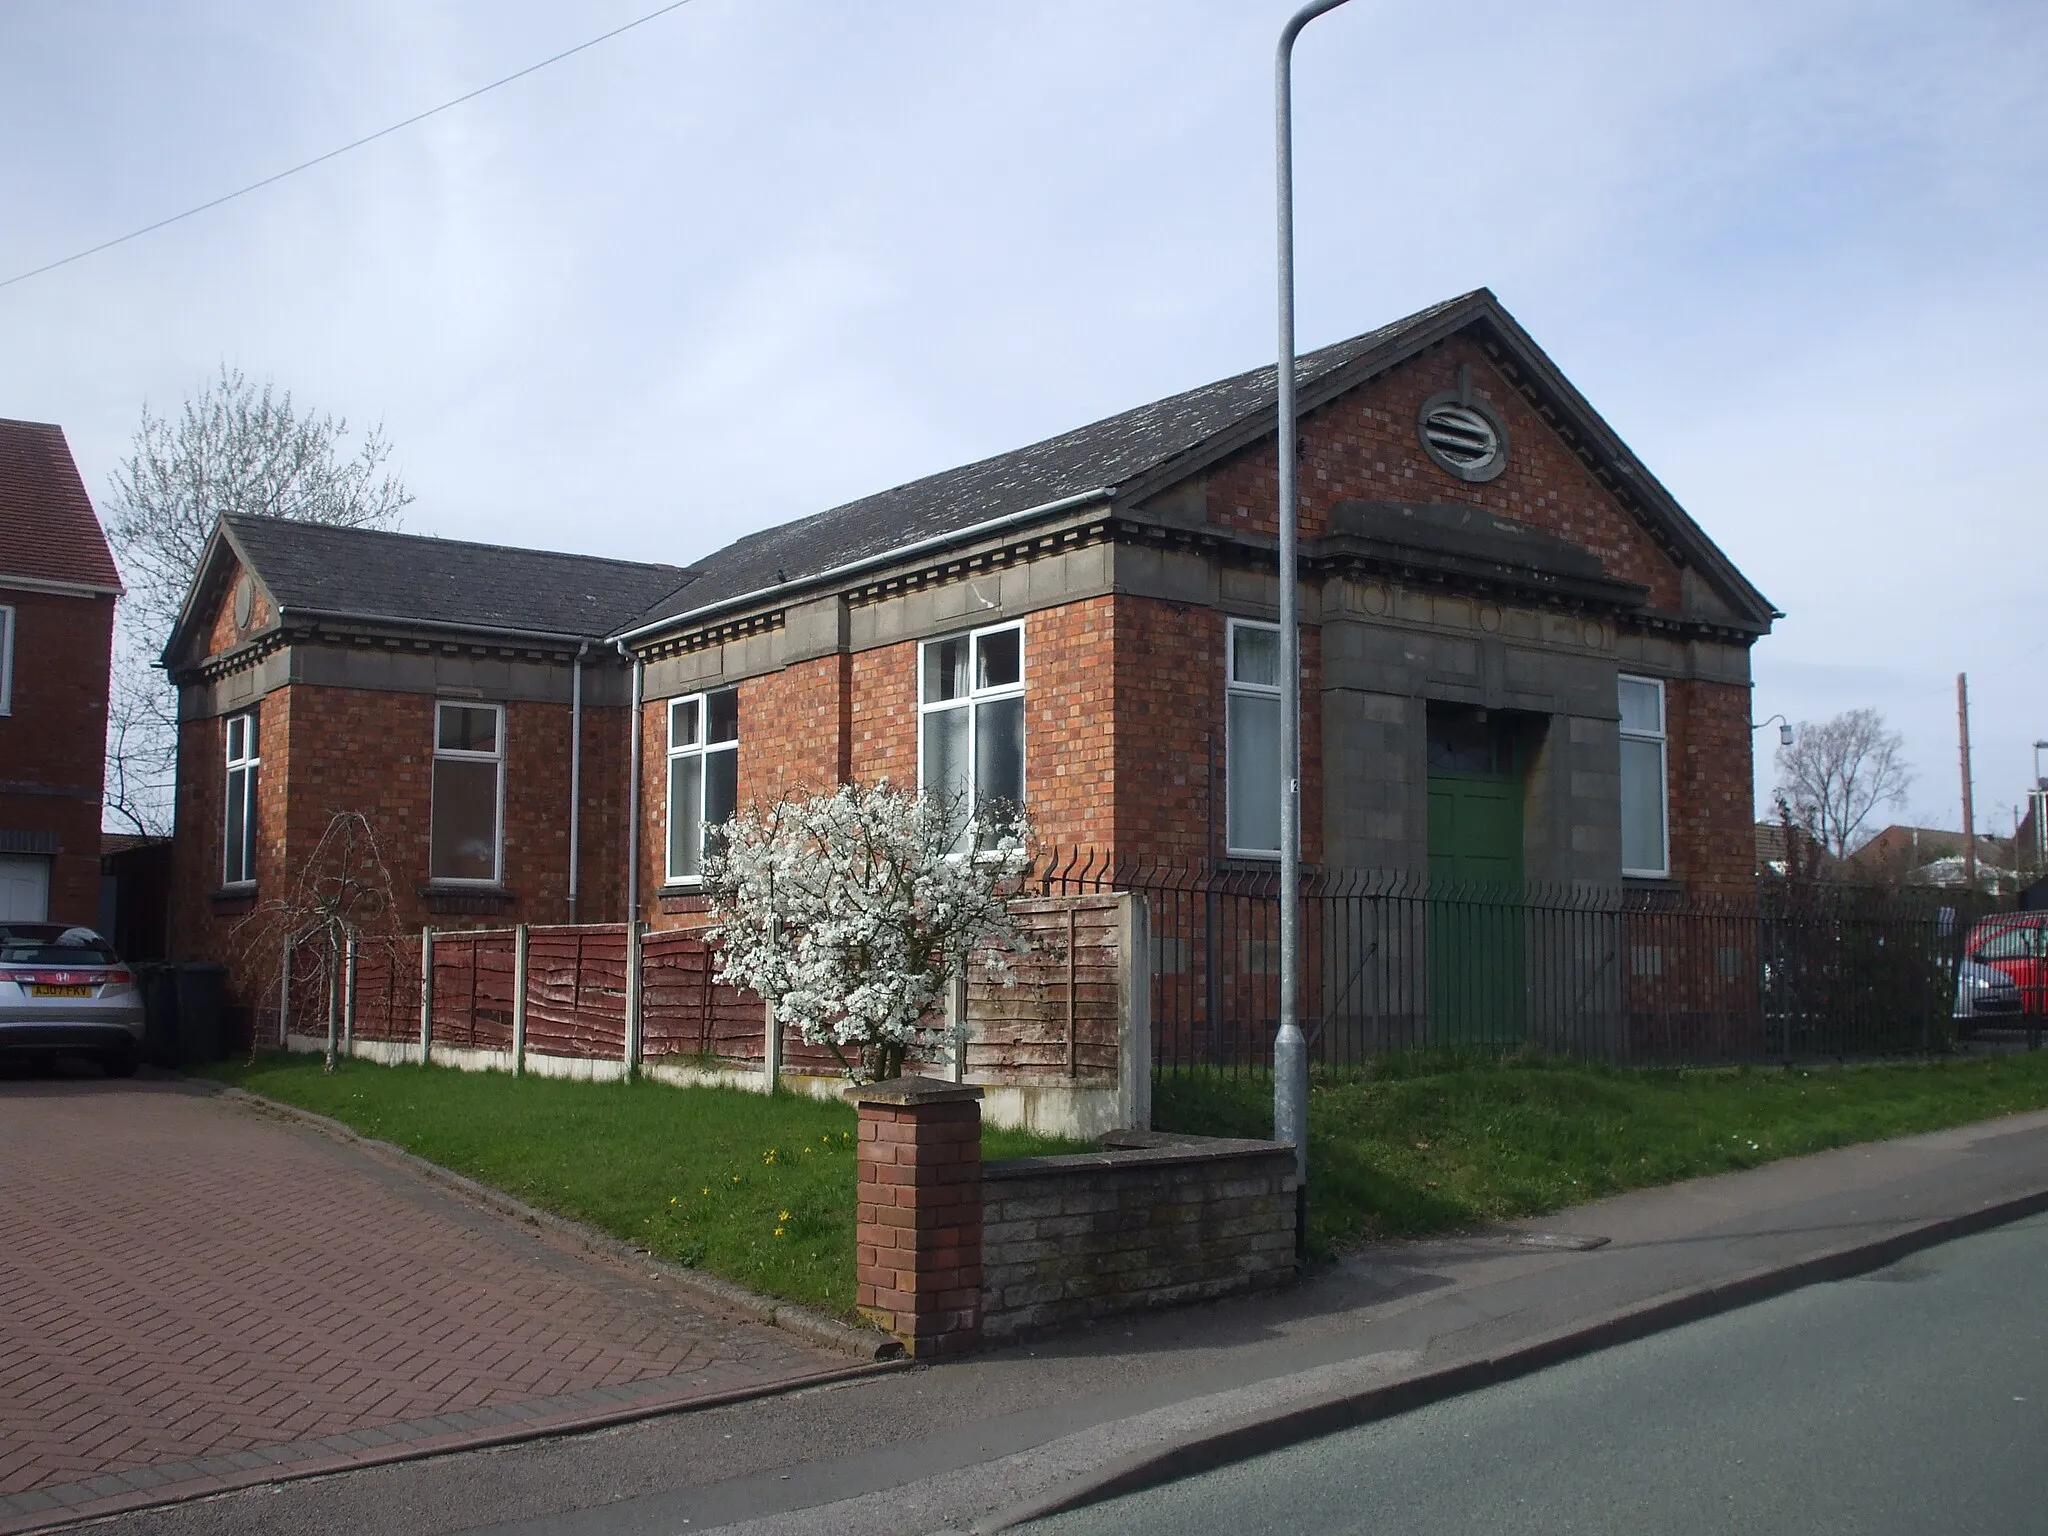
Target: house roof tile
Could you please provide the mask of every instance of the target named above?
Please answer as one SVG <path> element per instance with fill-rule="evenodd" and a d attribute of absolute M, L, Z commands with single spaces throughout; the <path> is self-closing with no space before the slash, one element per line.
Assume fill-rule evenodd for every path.
<path fill-rule="evenodd" d="M 280 519 L 236 515 L 223 518 L 223 528 L 288 617 L 298 614 L 600 638 L 692 578 L 689 571 L 673 566 L 476 543 L 385 531 L 310 524 Z"/>
<path fill-rule="evenodd" d="M 1129 484 L 1256 415 L 1273 409 L 1276 369 L 1268 365 L 1126 411 L 1029 446 L 916 480 L 802 519 L 749 535 L 692 564 L 698 579 L 646 610 L 635 628 L 811 576 L 910 544 L 1095 490 Z M 1476 298 L 1469 293 L 1297 359 L 1297 379 L 1305 388 Z"/>
<path fill-rule="evenodd" d="M 7 576 L 81 585 L 113 592 L 121 587 L 118 571 L 62 430 L 53 424 L 0 418 L 0 580 Z"/>

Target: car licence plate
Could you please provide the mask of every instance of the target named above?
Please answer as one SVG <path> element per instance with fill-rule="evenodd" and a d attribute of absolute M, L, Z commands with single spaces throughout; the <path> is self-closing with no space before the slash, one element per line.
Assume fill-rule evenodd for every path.
<path fill-rule="evenodd" d="M 91 998 L 95 992 L 92 985 L 59 985 L 37 984 L 30 987 L 30 996 L 40 998 Z"/>

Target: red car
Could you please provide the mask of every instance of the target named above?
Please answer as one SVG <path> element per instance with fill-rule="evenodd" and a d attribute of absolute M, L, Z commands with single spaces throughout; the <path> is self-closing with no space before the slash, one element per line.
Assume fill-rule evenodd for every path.
<path fill-rule="evenodd" d="M 2009 978 L 2018 987 L 2025 1013 L 2035 1015 L 2048 1013 L 2048 912 L 2030 911 L 1997 915 L 1983 920 L 1973 927 L 1964 944 L 1964 958 L 1991 967 Z"/>

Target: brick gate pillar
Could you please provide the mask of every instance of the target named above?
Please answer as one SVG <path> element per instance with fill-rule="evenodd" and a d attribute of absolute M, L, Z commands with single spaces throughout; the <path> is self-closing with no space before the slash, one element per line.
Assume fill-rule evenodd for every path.
<path fill-rule="evenodd" d="M 982 1195 L 979 1087 L 919 1077 L 906 1077 L 844 1090 L 858 1108 L 857 1304 L 861 1312 L 896 1336 L 913 1357 L 945 1353 L 971 1348 L 980 1335 L 982 1291 Z"/>

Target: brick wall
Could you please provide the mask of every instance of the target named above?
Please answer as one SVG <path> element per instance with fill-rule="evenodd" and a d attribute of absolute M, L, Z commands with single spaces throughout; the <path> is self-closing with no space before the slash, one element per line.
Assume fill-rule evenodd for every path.
<path fill-rule="evenodd" d="M 1680 607 L 1679 571 L 1553 430 L 1497 372 L 1477 343 L 1458 336 L 1372 382 L 1311 412 L 1303 421 L 1299 491 L 1302 532 L 1310 538 L 1327 531 L 1331 507 L 1350 498 L 1473 504 L 1557 534 L 1601 557 L 1611 576 L 1649 586 L 1652 606 L 1674 611 Z M 1509 465 L 1498 478 L 1480 485 L 1462 481 L 1438 468 L 1420 446 L 1416 425 L 1423 400 L 1457 385 L 1459 366 L 1470 366 L 1473 396 L 1500 414 L 1509 429 Z M 1276 529 L 1274 444 L 1269 439 L 1232 457 L 1209 474 L 1206 488 L 1208 517 L 1226 526 L 1272 534 Z"/>
<path fill-rule="evenodd" d="M 16 611 L 11 713 L 0 716 L 0 830 L 54 835 L 57 852 L 51 860 L 49 911 L 52 920 L 92 925 L 98 922 L 101 799 L 104 774 L 113 598 L 53 594 L 8 587 L 0 578 L 0 603 Z"/>
<path fill-rule="evenodd" d="M 1666 693 L 1668 719 L 1667 767 L 1672 878 L 1694 893 L 1747 894 L 1755 890 L 1752 756 L 1754 736 L 1749 723 L 1751 696 L 1747 687 L 1694 680 L 1668 682 Z"/>
<path fill-rule="evenodd" d="M 1135 1146 L 1093 1154 L 997 1161 L 983 1165 L 983 1337 L 996 1340 L 1120 1312 L 1215 1298 L 1286 1283 L 1295 1275 L 1296 1178 L 1293 1151 L 1277 1143 L 1179 1138 L 1151 1134 L 1105 1138 Z"/>

